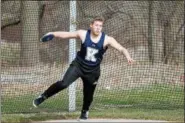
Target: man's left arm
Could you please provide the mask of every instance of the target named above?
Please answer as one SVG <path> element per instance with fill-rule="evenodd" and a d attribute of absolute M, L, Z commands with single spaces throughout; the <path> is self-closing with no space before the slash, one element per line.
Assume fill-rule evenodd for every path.
<path fill-rule="evenodd" d="M 134 62 L 134 61 L 131 57 L 127 49 L 125 48 L 120 44 L 112 37 L 109 36 L 107 42 L 108 40 L 108 45 L 109 45 L 116 49 L 120 52 L 124 54 L 127 59 L 127 60 L 129 64 Z"/>

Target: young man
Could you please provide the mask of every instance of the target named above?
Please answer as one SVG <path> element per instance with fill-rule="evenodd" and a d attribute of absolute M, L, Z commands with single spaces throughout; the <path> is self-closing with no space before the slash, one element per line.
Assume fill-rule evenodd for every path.
<path fill-rule="evenodd" d="M 86 119 L 88 118 L 88 114 L 89 108 L 93 100 L 93 96 L 96 86 L 96 82 L 98 81 L 100 74 L 100 64 L 103 58 L 103 55 L 106 51 L 109 46 L 110 46 L 116 49 L 126 56 L 128 62 L 130 65 L 133 61 L 133 60 L 126 49 L 117 42 L 114 38 L 107 35 L 103 32 L 102 31 L 103 24 L 104 22 L 104 18 L 100 17 L 96 17 L 90 24 L 90 29 L 88 30 L 78 30 L 74 32 L 66 32 L 62 31 L 52 32 L 47 33 L 46 35 L 51 35 L 54 37 L 65 39 L 68 38 L 77 38 L 81 40 L 81 47 L 80 51 L 78 51 L 75 59 L 73 60 L 65 74 L 62 80 L 58 81 L 50 86 L 47 90 L 46 90 L 37 98 L 33 101 L 33 105 L 36 107 L 40 104 L 45 100 L 50 97 L 62 90 L 66 88 L 71 84 L 77 79 L 80 77 L 82 79 L 83 83 L 83 107 L 82 107 L 80 119 Z"/>

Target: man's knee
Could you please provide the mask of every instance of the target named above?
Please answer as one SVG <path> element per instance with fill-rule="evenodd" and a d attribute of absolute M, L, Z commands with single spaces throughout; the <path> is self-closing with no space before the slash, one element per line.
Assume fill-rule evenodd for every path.
<path fill-rule="evenodd" d="M 60 80 L 62 81 L 57 81 L 57 86 L 62 89 L 64 89 L 68 87 L 69 86 L 68 83 L 64 82 L 66 81 Z"/>

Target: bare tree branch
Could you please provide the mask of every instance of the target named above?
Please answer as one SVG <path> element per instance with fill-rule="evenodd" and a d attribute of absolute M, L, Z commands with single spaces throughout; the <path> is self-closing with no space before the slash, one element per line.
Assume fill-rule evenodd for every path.
<path fill-rule="evenodd" d="M 20 23 L 20 15 L 16 14 L 6 13 L 2 15 L 1 22 L 1 29 L 2 29 L 8 26 Z"/>

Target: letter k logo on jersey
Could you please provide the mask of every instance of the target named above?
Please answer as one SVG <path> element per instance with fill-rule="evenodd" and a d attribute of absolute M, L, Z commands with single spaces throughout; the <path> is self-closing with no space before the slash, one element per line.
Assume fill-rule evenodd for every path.
<path fill-rule="evenodd" d="M 92 62 L 96 62 L 96 60 L 97 60 L 95 56 L 98 52 L 98 50 L 94 48 L 88 47 L 87 48 L 85 59 Z"/>

